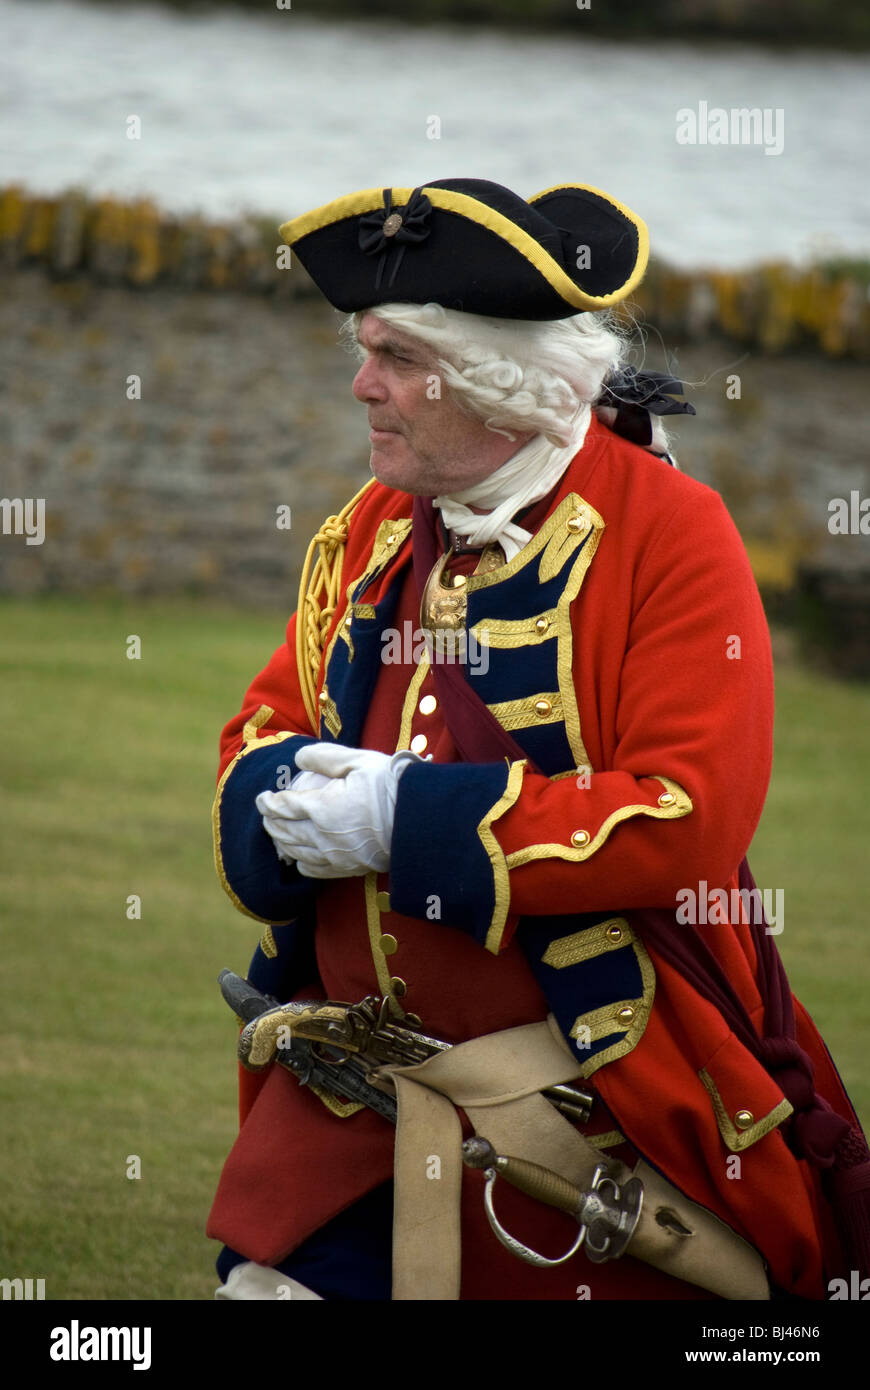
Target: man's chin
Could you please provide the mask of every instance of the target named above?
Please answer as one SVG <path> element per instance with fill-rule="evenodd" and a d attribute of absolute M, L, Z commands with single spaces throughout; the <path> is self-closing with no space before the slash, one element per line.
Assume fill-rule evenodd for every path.
<path fill-rule="evenodd" d="M 370 469 L 375 478 L 385 486 L 413 495 L 431 496 L 436 495 L 420 476 L 422 469 L 419 464 L 405 459 L 398 459 L 391 456 L 373 444 L 370 456 Z"/>

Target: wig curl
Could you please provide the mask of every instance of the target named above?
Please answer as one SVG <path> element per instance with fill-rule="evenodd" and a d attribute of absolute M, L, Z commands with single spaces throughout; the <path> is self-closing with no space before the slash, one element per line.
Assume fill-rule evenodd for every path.
<path fill-rule="evenodd" d="M 363 359 L 366 354 L 356 335 L 365 312 L 430 347 L 448 390 L 459 405 L 493 431 L 514 439 L 514 433 L 542 434 L 555 445 L 567 446 L 580 411 L 596 402 L 606 377 L 621 364 L 627 353 L 626 335 L 608 311 L 583 313 L 556 321 L 513 320 L 465 313 L 435 304 L 387 303 L 350 315 L 343 325 L 342 335 Z"/>

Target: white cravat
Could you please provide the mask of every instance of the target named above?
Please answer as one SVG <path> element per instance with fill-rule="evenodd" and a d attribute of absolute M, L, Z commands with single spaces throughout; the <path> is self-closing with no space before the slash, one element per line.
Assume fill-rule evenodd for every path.
<path fill-rule="evenodd" d="M 591 417 L 590 405 L 582 405 L 572 428 L 572 436 L 567 446 L 554 445 L 539 433 L 508 459 L 502 466 L 481 482 L 458 492 L 433 497 L 433 506 L 440 508 L 446 526 L 476 547 L 496 541 L 502 545 L 508 562 L 530 541 L 532 534 L 510 520 L 517 512 L 545 496 L 553 488 L 583 444 Z M 468 504 L 487 508 L 484 514 L 473 512 Z"/>

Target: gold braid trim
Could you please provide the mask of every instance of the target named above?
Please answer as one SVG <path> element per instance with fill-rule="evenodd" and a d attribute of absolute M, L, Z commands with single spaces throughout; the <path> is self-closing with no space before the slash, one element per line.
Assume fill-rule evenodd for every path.
<path fill-rule="evenodd" d="M 785 1097 L 766 1115 L 742 1131 L 738 1130 L 734 1121 L 727 1111 L 715 1082 L 707 1069 L 702 1069 L 698 1074 L 710 1096 L 720 1133 L 728 1149 L 732 1152 L 739 1152 L 755 1143 L 783 1123 L 793 1112 L 793 1107 Z"/>
<path fill-rule="evenodd" d="M 302 569 L 297 607 L 296 658 L 300 688 L 311 728 L 318 729 L 316 687 L 326 635 L 338 604 L 341 593 L 340 585 L 344 554 L 351 514 L 375 479 L 371 478 L 336 515 L 328 517 L 309 545 Z"/>

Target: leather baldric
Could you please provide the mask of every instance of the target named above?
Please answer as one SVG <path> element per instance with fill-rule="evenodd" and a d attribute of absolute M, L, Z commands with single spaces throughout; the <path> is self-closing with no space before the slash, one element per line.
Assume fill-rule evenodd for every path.
<path fill-rule="evenodd" d="M 589 1188 L 602 1154 L 539 1094 L 544 1087 L 577 1079 L 579 1068 L 551 1016 L 545 1022 L 513 1028 L 471 1040 L 412 1067 L 383 1068 L 377 1075 L 394 1083 L 398 1102 L 395 1160 L 393 1300 L 458 1300 L 461 1280 L 460 1198 L 462 1175 L 461 1127 L 456 1107 L 463 1109 L 479 1135 L 489 1140 L 499 1153 L 517 1155 L 552 1170 L 581 1188 Z M 689 1200 L 642 1160 L 633 1171 L 644 1187 L 644 1204 L 627 1252 L 665 1272 L 727 1299 L 767 1300 L 771 1296 L 763 1262 L 756 1251 L 708 1211 Z M 434 1153 L 440 1157 L 440 1181 L 427 1180 L 427 1158 Z M 625 1165 L 613 1164 L 617 1182 L 630 1176 Z"/>

